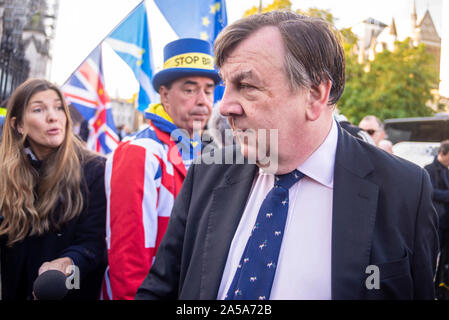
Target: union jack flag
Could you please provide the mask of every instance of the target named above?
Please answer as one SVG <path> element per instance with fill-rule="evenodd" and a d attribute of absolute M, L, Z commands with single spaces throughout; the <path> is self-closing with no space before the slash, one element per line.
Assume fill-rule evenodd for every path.
<path fill-rule="evenodd" d="M 89 136 L 87 142 L 87 147 L 91 150 L 106 154 L 112 152 L 118 144 L 119 140 L 115 126 L 110 105 L 110 100 L 105 90 L 104 85 L 101 54 L 101 44 L 99 44 L 80 66 L 62 86 L 62 90 L 68 102 L 74 106 L 88 122 L 89 126 Z"/>

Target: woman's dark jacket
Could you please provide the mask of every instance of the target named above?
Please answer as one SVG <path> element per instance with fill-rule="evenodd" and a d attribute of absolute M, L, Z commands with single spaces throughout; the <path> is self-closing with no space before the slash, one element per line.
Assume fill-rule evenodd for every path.
<path fill-rule="evenodd" d="M 32 294 L 32 285 L 37 277 L 40 266 L 45 262 L 64 257 L 70 257 L 79 269 L 80 273 L 80 284 L 79 289 L 71 289 L 64 299 L 98 299 L 102 278 L 106 264 L 105 235 L 106 203 L 104 180 L 105 158 L 98 156 L 94 156 L 82 164 L 85 179 L 81 186 L 84 198 L 84 206 L 80 215 L 66 223 L 60 230 L 52 230 L 40 236 L 28 236 L 23 241 L 16 243 L 11 247 L 6 246 L 6 237 L 0 240 L 2 295 L 2 299 L 11 300 L 33 299 Z M 31 161 L 34 168 L 39 167 L 39 162 Z"/>

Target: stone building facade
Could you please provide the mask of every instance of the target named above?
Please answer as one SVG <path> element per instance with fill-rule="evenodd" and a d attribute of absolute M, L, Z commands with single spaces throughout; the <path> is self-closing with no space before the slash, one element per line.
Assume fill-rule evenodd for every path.
<path fill-rule="evenodd" d="M 2 100 L 8 97 L 11 93 L 18 85 L 29 77 L 49 78 L 49 74 L 51 61 L 51 50 L 54 37 L 59 4 L 59 0 L 0 0 L 0 35 L 1 39 L 0 50 L 0 97 Z"/>

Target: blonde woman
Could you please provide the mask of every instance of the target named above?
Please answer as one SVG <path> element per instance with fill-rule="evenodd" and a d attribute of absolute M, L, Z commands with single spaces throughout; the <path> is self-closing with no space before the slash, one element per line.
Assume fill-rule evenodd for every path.
<path fill-rule="evenodd" d="M 77 289 L 70 290 L 67 299 L 97 299 L 105 264 L 105 217 L 106 203 L 104 187 L 104 158 L 87 151 L 73 133 L 68 107 L 59 88 L 46 80 L 30 79 L 18 87 L 9 99 L 0 150 L 0 214 L 3 218 L 0 227 L 2 299 L 33 299 L 32 285 L 37 276 L 50 269 L 59 270 L 68 276 L 73 275 L 80 281 Z"/>

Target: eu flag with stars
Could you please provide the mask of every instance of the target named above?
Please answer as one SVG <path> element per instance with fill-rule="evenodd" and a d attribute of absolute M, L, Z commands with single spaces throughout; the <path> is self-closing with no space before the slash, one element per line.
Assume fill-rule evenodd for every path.
<path fill-rule="evenodd" d="M 181 1 L 177 0 L 153 0 L 156 4 L 172 28 L 180 38 L 199 38 L 208 41 L 212 44 L 220 31 L 226 26 L 227 20 L 225 0 L 185 0 Z"/>
<path fill-rule="evenodd" d="M 210 42 L 213 48 L 214 42 L 218 34 L 227 24 L 226 4 L 224 0 L 153 0 L 159 9 L 176 34 L 181 38 L 199 38 Z M 215 101 L 220 100 L 223 92 L 223 87 L 217 86 L 215 93 Z"/>

